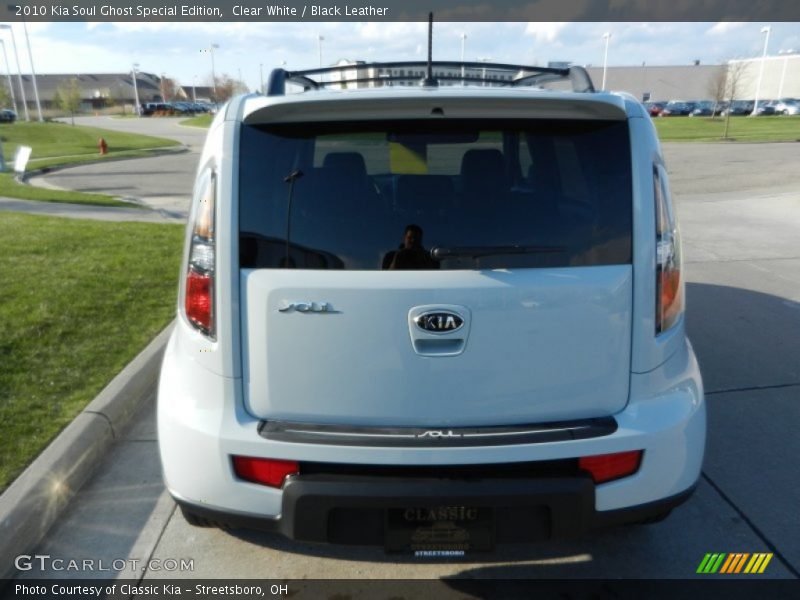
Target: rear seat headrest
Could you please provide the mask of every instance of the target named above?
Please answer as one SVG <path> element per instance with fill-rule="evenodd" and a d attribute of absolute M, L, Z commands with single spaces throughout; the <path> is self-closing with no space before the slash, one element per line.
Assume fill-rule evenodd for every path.
<path fill-rule="evenodd" d="M 334 152 L 326 155 L 323 162 L 323 167 L 346 173 L 353 176 L 365 178 L 367 174 L 365 163 L 363 156 L 357 152 Z"/>

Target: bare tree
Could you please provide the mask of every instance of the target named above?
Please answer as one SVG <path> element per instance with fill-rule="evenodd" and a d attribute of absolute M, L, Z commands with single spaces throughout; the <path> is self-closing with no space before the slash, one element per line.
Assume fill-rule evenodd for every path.
<path fill-rule="evenodd" d="M 221 104 L 225 102 L 235 94 L 236 82 L 229 74 L 223 74 L 217 77 L 214 85 L 215 91 L 215 96 L 214 101 Z"/>
<path fill-rule="evenodd" d="M 162 77 L 160 83 L 161 92 L 163 101 L 166 102 L 173 100 L 176 98 L 178 91 L 178 87 L 177 83 L 173 79 L 166 77 Z"/>
<path fill-rule="evenodd" d="M 215 88 L 215 91 L 212 90 L 212 96 L 214 93 L 216 97 L 211 99 L 215 102 L 221 104 L 225 102 L 235 95 L 248 92 L 249 90 L 244 82 L 236 79 L 225 73 L 216 77 L 215 86 L 210 75 L 208 78 L 209 87 Z"/>
<path fill-rule="evenodd" d="M 709 97 L 713 99 L 714 103 L 712 111 L 712 120 L 716 116 L 718 107 L 722 104 L 726 97 L 726 82 L 727 72 L 725 66 L 720 66 L 709 81 L 708 89 Z"/>
<path fill-rule="evenodd" d="M 13 109 L 14 108 L 11 101 L 11 97 L 6 87 L 4 86 L 0 86 L 0 106 L 5 107 L 9 106 Z"/>
<path fill-rule="evenodd" d="M 723 139 L 727 139 L 728 135 L 731 115 L 734 101 L 737 100 L 743 86 L 743 78 L 746 71 L 746 63 L 743 61 L 730 61 L 726 67 L 726 82 L 725 89 L 729 104 L 726 113 L 726 119 Z"/>
<path fill-rule="evenodd" d="M 71 116 L 72 125 L 74 126 L 74 116 L 81 106 L 82 98 L 82 93 L 79 85 L 77 79 L 73 78 L 68 83 L 57 88 L 56 93 L 57 104 L 60 109 Z"/>

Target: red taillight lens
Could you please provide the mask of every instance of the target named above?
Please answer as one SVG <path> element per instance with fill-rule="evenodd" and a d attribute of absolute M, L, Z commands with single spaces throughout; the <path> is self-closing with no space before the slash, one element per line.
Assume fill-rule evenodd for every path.
<path fill-rule="evenodd" d="M 287 476 L 299 473 L 299 464 L 295 461 L 291 461 L 240 456 L 233 456 L 234 471 L 238 477 L 244 480 L 265 485 L 276 488 L 282 487 Z"/>
<path fill-rule="evenodd" d="M 188 264 L 185 278 L 184 299 L 184 312 L 189 322 L 211 339 L 215 339 L 214 283 L 216 266 L 214 230 L 215 224 L 215 193 L 216 179 L 213 171 L 208 170 L 199 178 L 190 221 L 190 235 L 188 253 Z"/>
<path fill-rule="evenodd" d="M 185 308 L 187 318 L 206 333 L 210 333 L 212 326 L 212 311 L 213 279 L 211 274 L 198 272 L 191 267 L 188 272 L 186 281 Z"/>
<path fill-rule="evenodd" d="M 590 473 L 595 483 L 599 484 L 631 475 L 638 471 L 643 453 L 640 449 L 639 451 L 633 451 L 610 454 L 582 457 L 579 460 L 579 468 Z"/>

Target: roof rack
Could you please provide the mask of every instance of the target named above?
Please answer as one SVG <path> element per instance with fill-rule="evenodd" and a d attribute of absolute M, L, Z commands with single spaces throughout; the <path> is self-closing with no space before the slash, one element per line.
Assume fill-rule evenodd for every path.
<path fill-rule="evenodd" d="M 429 61 L 417 61 L 357 63 L 297 71 L 290 71 L 280 68 L 274 69 L 270 75 L 266 95 L 273 96 L 285 95 L 287 82 L 301 86 L 306 90 L 323 89 L 328 86 L 352 84 L 373 83 L 383 84 L 396 81 L 415 82 L 424 87 L 437 86 L 439 81 L 473 82 L 505 87 L 536 86 L 557 81 L 570 81 L 573 92 L 590 93 L 595 91 L 591 78 L 583 67 L 577 66 L 558 68 L 483 62 Z M 422 71 L 425 75 L 397 75 L 389 73 L 380 73 L 379 70 L 403 69 L 416 68 Z M 487 79 L 485 73 L 487 69 L 513 74 L 512 78 L 507 80 Z M 453 73 L 431 77 L 435 68 L 460 69 L 461 73 Z M 328 74 L 340 74 L 339 78 L 327 80 L 313 77 Z M 481 71 L 481 76 L 466 74 L 468 69 Z M 356 71 L 356 77 L 344 77 L 346 71 Z M 363 71 L 371 74 L 364 76 L 358 74 Z"/>

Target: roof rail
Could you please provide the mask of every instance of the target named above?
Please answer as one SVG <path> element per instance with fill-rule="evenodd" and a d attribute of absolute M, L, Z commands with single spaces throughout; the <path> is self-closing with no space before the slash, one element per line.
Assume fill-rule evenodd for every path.
<path fill-rule="evenodd" d="M 430 69 L 443 68 L 461 70 L 451 74 L 434 76 L 433 81 L 437 83 L 441 81 L 476 82 L 503 87 L 535 86 L 556 81 L 570 81 L 573 92 L 590 93 L 595 91 L 591 78 L 583 67 L 577 66 L 558 68 L 483 62 L 433 61 L 404 61 L 402 62 L 381 62 L 348 64 L 297 71 L 290 71 L 280 68 L 274 69 L 270 75 L 267 88 L 267 95 L 274 96 L 285 95 L 287 82 L 301 86 L 306 90 L 319 89 L 334 85 L 369 83 L 383 83 L 398 81 L 415 82 L 422 86 L 429 86 L 433 85 L 428 75 Z M 514 76 L 506 80 L 489 79 L 485 77 L 486 69 L 494 71 L 504 71 Z M 406 75 L 392 74 L 391 70 L 412 68 L 416 68 L 425 74 L 422 78 L 418 75 Z M 340 78 L 324 80 L 313 76 L 339 74 Z M 480 70 L 481 75 L 467 74 L 467 69 Z M 355 71 L 355 77 L 345 78 L 346 71 Z M 358 74 L 366 70 L 364 77 Z M 390 71 L 387 73 L 379 73 L 380 70 Z"/>

